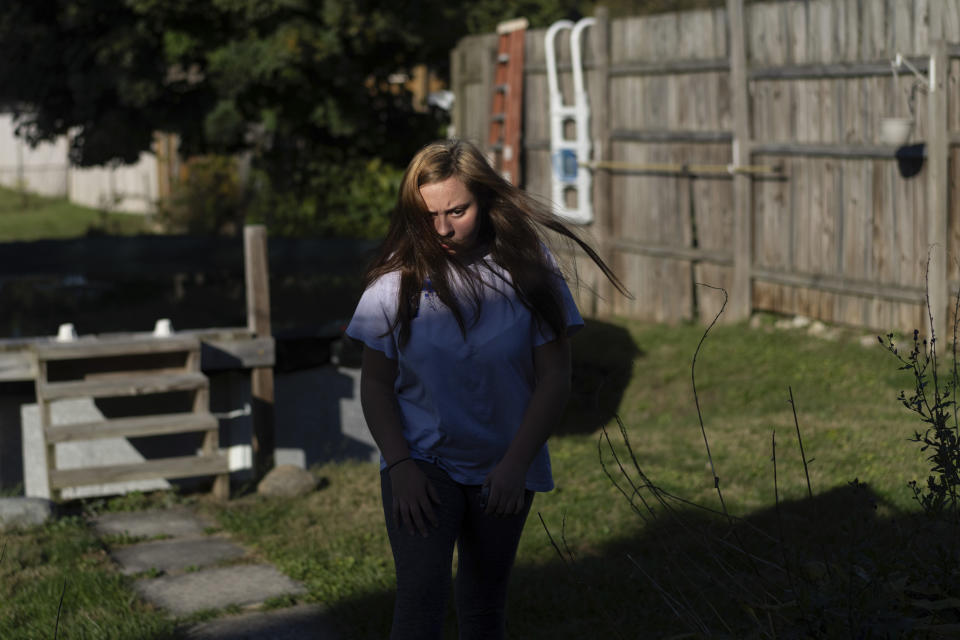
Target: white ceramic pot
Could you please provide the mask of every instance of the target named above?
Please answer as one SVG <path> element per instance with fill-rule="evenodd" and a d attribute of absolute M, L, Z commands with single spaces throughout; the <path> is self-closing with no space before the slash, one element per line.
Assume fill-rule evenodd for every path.
<path fill-rule="evenodd" d="M 881 119 L 880 136 L 881 142 L 886 145 L 899 146 L 905 145 L 909 139 L 914 123 L 912 118 L 894 117 Z"/>

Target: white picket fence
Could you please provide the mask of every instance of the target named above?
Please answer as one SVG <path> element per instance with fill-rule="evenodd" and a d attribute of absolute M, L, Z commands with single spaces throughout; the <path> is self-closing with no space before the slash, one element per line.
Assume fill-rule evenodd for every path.
<path fill-rule="evenodd" d="M 137 164 L 83 168 L 70 165 L 68 158 L 68 142 L 65 136 L 51 143 L 44 143 L 33 148 L 14 134 L 15 126 L 11 114 L 0 114 L 0 186 L 47 196 L 66 197 L 73 203 L 103 210 L 143 214 L 154 212 L 159 195 L 158 163 L 155 153 L 142 153 Z"/>

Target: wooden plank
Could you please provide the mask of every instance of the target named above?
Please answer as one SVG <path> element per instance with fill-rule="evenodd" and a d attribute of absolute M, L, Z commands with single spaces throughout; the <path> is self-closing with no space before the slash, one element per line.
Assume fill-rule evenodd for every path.
<path fill-rule="evenodd" d="M 926 156 L 926 149 L 903 149 L 899 147 L 886 145 L 850 144 L 795 143 L 773 142 L 754 143 L 752 148 L 755 155 L 772 155 L 847 158 L 864 158 L 895 159 L 898 153 L 902 156 Z"/>
<path fill-rule="evenodd" d="M 53 400 L 66 398 L 89 397 L 99 398 L 106 397 L 132 396 L 201 389 L 208 387 L 208 379 L 202 373 L 181 373 L 179 374 L 165 374 L 128 376 L 121 378 L 113 378 L 59 382 L 47 382 L 39 379 L 37 387 L 38 396 L 46 400 Z"/>
<path fill-rule="evenodd" d="M 275 361 L 275 344 L 273 338 L 263 337 L 258 338 L 228 337 L 205 340 L 200 343 L 201 351 L 201 368 L 205 371 L 244 369 L 260 366 L 271 367 Z M 36 359 L 32 352 L 32 342 L 24 341 L 20 351 L 0 351 L 0 382 L 34 380 L 37 376 Z M 228 335 L 212 332 L 211 335 Z M 46 341 L 46 337 L 34 340 Z"/>
<path fill-rule="evenodd" d="M 956 57 L 960 57 L 960 44 L 956 44 L 960 39 L 960 3 L 954 2 L 943 3 L 939 8 L 939 22 L 941 26 L 941 30 L 940 37 L 950 44 L 948 44 L 948 50 L 951 56 Z"/>
<path fill-rule="evenodd" d="M 610 27 L 609 12 L 606 7 L 598 6 L 595 12 L 596 24 L 590 29 L 593 58 L 596 64 L 599 88 L 591 103 L 592 137 L 596 142 L 593 159 L 604 161 L 610 159 L 611 147 L 610 62 Z M 593 176 L 593 205 L 595 218 L 594 229 L 598 242 L 598 251 L 604 262 L 610 267 L 613 262 L 613 251 L 610 243 L 614 236 L 613 218 L 614 214 L 611 204 L 611 178 L 609 170 L 596 170 Z M 598 300 L 594 306 L 602 316 L 612 314 L 611 301 L 617 292 L 607 278 L 602 277 L 595 289 Z"/>
<path fill-rule="evenodd" d="M 892 33 L 893 52 L 899 51 L 905 54 L 917 51 L 914 47 L 914 41 L 913 6 L 917 0 L 887 0 L 893 4 L 888 6 L 889 27 Z"/>
<path fill-rule="evenodd" d="M 829 6 L 821 2 L 805 3 L 808 14 L 807 28 L 808 62 L 821 63 L 829 58 L 831 41 L 829 19 Z"/>
<path fill-rule="evenodd" d="M 229 469 L 228 459 L 221 455 L 204 455 L 154 459 L 138 463 L 97 467 L 52 470 L 50 475 L 51 489 L 161 478 L 168 479 L 203 476 L 228 473 Z"/>
<path fill-rule="evenodd" d="M 641 130 L 615 129 L 610 133 L 612 140 L 652 143 L 684 143 L 707 144 L 728 143 L 732 141 L 733 135 L 732 131 L 682 130 L 665 130 L 661 129 Z"/>
<path fill-rule="evenodd" d="M 932 0 L 936 6 L 931 13 L 930 0 L 913 0 L 913 10 L 912 21 L 913 27 L 911 51 L 926 51 L 930 49 L 931 40 L 930 35 L 930 25 L 937 25 L 942 23 L 939 9 L 942 5 L 941 0 Z"/>
<path fill-rule="evenodd" d="M 42 342 L 34 343 L 33 348 L 38 358 L 48 361 L 105 357 L 127 355 L 143 355 L 191 351 L 199 349 L 199 342 L 196 337 L 176 336 L 158 338 L 149 335 L 142 337 L 126 339 L 90 338 L 82 338 L 74 342 L 57 343 L 53 342 Z"/>
<path fill-rule="evenodd" d="M 49 427 L 45 430 L 47 441 L 53 443 L 121 437 L 138 437 L 214 430 L 218 429 L 218 420 L 210 413 L 181 413 L 179 414 L 161 414 L 120 418 L 108 420 L 61 425 Z"/>
<path fill-rule="evenodd" d="M 244 228 L 244 256 L 246 291 L 246 301 L 248 328 L 254 336 L 271 336 L 270 312 L 269 271 L 267 251 L 267 234 L 266 227 L 262 225 L 249 225 Z"/>
<path fill-rule="evenodd" d="M 451 113 L 451 135 L 460 135 L 464 129 L 465 111 L 466 106 L 461 97 L 465 95 L 466 79 L 466 72 L 464 62 L 466 54 L 464 42 L 462 39 L 451 51 L 449 60 L 450 66 L 451 85 L 456 97 Z"/>
<path fill-rule="evenodd" d="M 874 161 L 868 163 L 871 174 L 872 199 L 872 238 L 871 273 L 876 281 L 899 282 L 898 273 L 893 256 L 896 245 L 896 227 L 893 209 L 890 205 L 893 185 L 892 181 L 886 179 L 887 171 L 886 163 Z"/>
<path fill-rule="evenodd" d="M 732 266 L 734 262 L 732 251 L 712 250 L 679 246 L 665 246 L 658 244 L 652 244 L 629 238 L 617 238 L 611 242 L 611 246 L 617 250 L 626 253 L 661 258 L 669 258 L 677 260 L 685 260 L 708 263 L 723 266 Z"/>
<path fill-rule="evenodd" d="M 50 403 L 44 399 L 39 390 L 40 380 L 46 380 L 48 371 L 48 363 L 43 360 L 38 363 L 38 375 L 34 383 L 41 429 L 41 433 L 51 426 L 52 422 Z M 45 458 L 47 480 L 51 498 L 55 499 L 59 499 L 59 492 L 54 489 L 50 481 L 50 475 L 57 465 L 56 446 L 49 442 L 44 442 Z"/>
<path fill-rule="evenodd" d="M 949 180 L 950 188 L 949 200 L 951 209 L 948 221 L 949 226 L 948 237 L 946 242 L 948 251 L 947 257 L 950 268 L 949 275 L 952 282 L 960 277 L 960 215 L 957 214 L 960 201 L 960 150 L 951 149 L 949 163 L 950 176 Z M 950 289 L 955 296 L 957 288 L 951 284 Z"/>
<path fill-rule="evenodd" d="M 949 150 L 945 133 L 949 130 L 947 116 L 948 86 L 948 73 L 946 43 L 940 38 L 934 44 L 931 59 L 931 86 L 928 95 L 928 126 L 931 133 L 927 164 L 928 196 L 926 240 L 930 254 L 928 281 L 931 312 L 933 316 L 933 331 L 935 336 L 945 337 L 948 299 L 946 245 L 948 234 L 949 180 Z"/>
<path fill-rule="evenodd" d="M 735 322 L 749 318 L 752 309 L 750 274 L 753 259 L 751 242 L 753 213 L 751 179 L 748 175 L 738 174 L 734 176 L 733 201 L 733 247 L 734 263 L 727 320 Z M 734 138 L 732 144 L 732 164 L 737 165 L 750 164 L 751 155 L 750 112 L 750 101 L 747 74 L 746 34 L 742 0 L 727 0 L 727 10 L 730 32 L 730 80 L 734 119 Z"/>
<path fill-rule="evenodd" d="M 924 297 L 924 289 L 917 287 L 908 287 L 896 284 L 857 280 L 830 275 L 780 271 L 758 268 L 754 268 L 751 273 L 754 279 L 764 282 L 824 291 L 840 294 L 873 297 L 893 301 L 914 303 L 921 302 Z"/>
<path fill-rule="evenodd" d="M 806 157 L 793 160 L 790 164 L 790 203 L 789 210 L 790 214 L 789 241 L 787 247 L 789 257 L 788 264 L 791 271 L 809 271 L 809 262 L 806 224 L 808 219 L 811 199 L 811 179 L 810 162 Z"/>
<path fill-rule="evenodd" d="M 262 336 L 243 340 L 222 340 L 218 339 L 204 340 L 201 344 L 201 369 L 205 371 L 241 369 L 245 369 L 257 367 L 272 367 L 275 362 L 275 340 L 271 337 Z"/>
<path fill-rule="evenodd" d="M 729 60 L 725 58 L 716 58 L 712 59 L 669 59 L 661 61 L 627 61 L 610 65 L 610 76 L 642 76 L 665 75 L 698 74 L 710 72 L 721 72 L 730 70 Z"/>
<path fill-rule="evenodd" d="M 246 227 L 244 231 L 245 262 L 247 289 L 248 327 L 254 336 L 271 336 L 270 302 L 266 232 L 266 228 L 260 225 Z M 274 396 L 274 380 L 272 368 L 260 367 L 251 370 L 251 389 L 253 430 L 252 443 L 255 475 L 259 478 L 272 467 L 275 443 L 273 418 Z"/>
<path fill-rule="evenodd" d="M 219 427 L 205 431 L 201 450 L 203 456 L 217 456 L 219 449 Z M 229 473 L 223 472 L 215 477 L 212 489 L 212 493 L 217 500 L 225 500 L 229 498 Z M 198 415 L 206 414 L 209 410 L 209 389 L 201 389 L 194 395 L 194 413 Z"/>
<path fill-rule="evenodd" d="M 36 377 L 38 372 L 35 358 L 28 350 L 17 352 L 0 352 L 0 382 L 33 380 Z"/>

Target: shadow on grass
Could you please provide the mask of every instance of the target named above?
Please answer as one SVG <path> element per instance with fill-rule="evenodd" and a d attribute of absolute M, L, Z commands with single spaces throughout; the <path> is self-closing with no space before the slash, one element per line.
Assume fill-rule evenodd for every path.
<path fill-rule="evenodd" d="M 509 609 L 509 636 L 513 638 L 640 638 L 695 637 L 865 638 L 938 637 L 936 629 L 957 632 L 960 613 L 956 575 L 956 534 L 923 514 L 891 513 L 865 485 L 855 482 L 805 500 L 786 503 L 750 515 L 730 525 L 724 516 L 689 507 L 667 513 L 661 506 L 653 510 L 658 516 L 644 524 L 638 515 L 636 536 L 614 540 L 599 549 L 573 557 L 568 554 L 559 522 L 546 523 L 563 556 L 543 565 L 530 565 L 520 557 L 512 578 Z M 382 638 L 388 631 L 394 594 L 381 592 L 333 606 L 330 612 L 347 638 Z M 451 610 L 445 638 L 457 638 Z M 544 545 L 551 544 L 546 533 L 540 530 Z M 578 541 L 566 540 L 573 549 Z"/>
<path fill-rule="evenodd" d="M 565 417 L 555 434 L 593 433 L 598 427 L 611 421 L 617 412 L 632 376 L 634 361 L 644 356 L 644 352 L 638 347 L 628 330 L 623 327 L 593 319 L 587 319 L 583 328 L 572 342 L 572 378 L 571 393 Z"/>

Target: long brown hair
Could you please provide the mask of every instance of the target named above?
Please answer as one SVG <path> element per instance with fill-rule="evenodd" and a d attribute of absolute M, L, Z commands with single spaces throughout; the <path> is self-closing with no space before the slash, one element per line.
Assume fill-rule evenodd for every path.
<path fill-rule="evenodd" d="M 520 302 L 529 309 L 540 328 L 544 323 L 558 336 L 563 336 L 565 327 L 563 306 L 555 287 L 557 273 L 545 255 L 541 235 L 543 229 L 549 229 L 575 242 L 597 265 L 620 292 L 629 295 L 617 277 L 594 250 L 555 216 L 549 208 L 502 178 L 473 144 L 459 140 L 442 140 L 427 145 L 412 158 L 403 177 L 387 235 L 364 279 L 366 288 L 381 276 L 396 271 L 400 274 L 397 313 L 390 331 L 400 327 L 399 340 L 401 348 L 409 339 L 412 321 L 418 310 L 420 293 L 428 279 L 441 302 L 452 311 L 465 338 L 467 329 L 463 305 L 468 305 L 474 319 L 478 318 L 482 304 L 482 281 L 456 256 L 451 255 L 442 247 L 419 188 L 454 177 L 461 180 L 477 201 L 479 220 L 478 243 L 488 246 L 492 260 L 505 270 Z M 466 291 L 453 292 L 450 276 L 455 271 Z"/>

